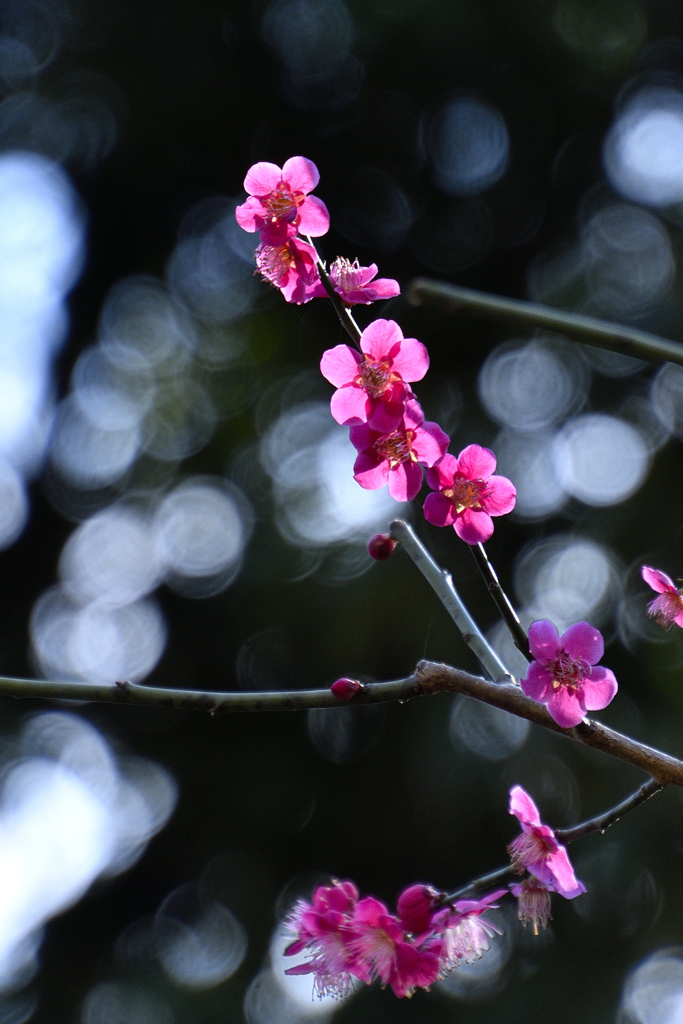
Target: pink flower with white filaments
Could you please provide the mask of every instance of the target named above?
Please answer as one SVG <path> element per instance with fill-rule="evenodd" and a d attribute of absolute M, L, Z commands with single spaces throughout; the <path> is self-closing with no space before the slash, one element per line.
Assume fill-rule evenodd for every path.
<path fill-rule="evenodd" d="M 534 700 L 546 704 L 548 712 L 555 722 L 563 728 L 572 728 L 580 723 L 588 710 L 600 710 L 606 707 L 616 695 L 618 684 L 612 671 L 597 665 L 604 653 L 604 642 L 601 633 L 596 628 L 585 622 L 574 624 L 560 637 L 556 626 L 548 620 L 539 620 L 532 623 L 528 632 L 530 653 L 534 659 L 529 666 L 526 677 L 519 681 L 523 692 Z"/>
<path fill-rule="evenodd" d="M 683 628 L 683 594 L 675 585 L 672 579 L 663 571 L 644 565 L 641 569 L 642 578 L 659 596 L 649 603 L 647 609 L 647 614 L 665 628 L 670 628 L 673 623 Z"/>
<path fill-rule="evenodd" d="M 261 241 L 255 252 L 255 258 L 257 270 L 265 280 L 280 290 L 286 301 L 298 304 L 306 303 L 316 296 L 321 285 L 317 265 L 317 255 L 314 248 L 297 237 L 285 226 L 277 225 L 273 227 L 265 227 L 261 235 Z"/>
<path fill-rule="evenodd" d="M 403 415 L 406 399 L 413 396 L 409 384 L 423 379 L 429 367 L 429 357 L 426 347 L 416 339 L 404 337 L 399 325 L 392 320 L 376 319 L 362 332 L 360 340 L 360 353 L 349 346 L 341 344 L 324 352 L 320 365 L 323 376 L 338 389 L 331 398 L 331 411 L 335 420 L 342 425 L 352 426 L 367 423 L 375 430 L 387 432 L 397 428 Z"/>
<path fill-rule="evenodd" d="M 516 785 L 510 791 L 509 813 L 514 815 L 521 824 L 522 832 L 508 847 L 513 867 L 520 873 L 527 871 L 546 887 L 568 899 L 572 899 L 586 891 L 582 883 L 577 880 L 565 846 L 559 843 L 552 828 L 542 823 L 538 809 L 533 800 L 520 785 Z"/>
<path fill-rule="evenodd" d="M 378 489 L 387 484 L 390 496 L 400 502 L 410 501 L 416 496 L 422 486 L 423 466 L 430 467 L 443 457 L 449 444 L 449 438 L 435 422 L 424 422 L 424 415 L 417 401 L 410 400 L 406 402 L 404 415 L 397 428 L 387 433 L 382 433 L 365 424 L 351 427 L 350 440 L 359 453 L 354 465 L 354 478 L 363 488 L 371 490 Z"/>
<path fill-rule="evenodd" d="M 397 281 L 393 279 L 376 278 L 378 271 L 377 265 L 372 264 L 368 267 L 361 267 L 357 259 L 352 263 L 344 257 L 338 257 L 330 267 L 329 275 L 336 292 L 342 299 L 346 305 L 369 304 L 375 301 L 400 295 L 400 287 Z"/>
<path fill-rule="evenodd" d="M 495 475 L 496 459 L 492 451 L 474 444 L 464 449 L 458 457 L 448 454 L 434 467 L 427 471 L 427 482 L 434 492 L 428 495 L 424 504 L 424 513 L 427 520 L 437 526 L 452 526 L 459 537 L 468 544 L 474 545 L 489 539 L 494 529 L 491 517 L 509 513 L 514 507 L 516 499 L 516 488 L 506 477 Z"/>
<path fill-rule="evenodd" d="M 259 162 L 250 167 L 244 181 L 244 187 L 249 196 L 245 203 L 236 208 L 235 214 L 238 224 L 245 230 L 250 232 L 261 231 L 268 225 L 282 224 L 295 227 L 302 234 L 315 237 L 323 235 L 329 230 L 329 214 L 323 201 L 308 194 L 318 185 L 320 175 L 314 162 L 298 155 L 286 161 L 282 169 L 273 163 Z"/>

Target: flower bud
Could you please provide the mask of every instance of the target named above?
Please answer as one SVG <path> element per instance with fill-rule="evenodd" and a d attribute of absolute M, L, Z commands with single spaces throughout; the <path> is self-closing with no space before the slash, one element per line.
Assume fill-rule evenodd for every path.
<path fill-rule="evenodd" d="M 397 543 L 389 534 L 384 534 L 380 533 L 373 536 L 368 543 L 368 551 L 371 557 L 379 561 L 388 559 L 392 555 Z"/>
<path fill-rule="evenodd" d="M 330 688 L 335 697 L 341 701 L 349 701 L 358 693 L 365 689 L 359 681 L 348 678 L 340 678 L 333 683 Z"/>

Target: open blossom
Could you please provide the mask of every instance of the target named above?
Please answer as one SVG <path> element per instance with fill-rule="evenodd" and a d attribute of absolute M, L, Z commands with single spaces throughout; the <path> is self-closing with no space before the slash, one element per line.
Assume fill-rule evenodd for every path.
<path fill-rule="evenodd" d="M 326 995 L 342 998 L 352 991 L 351 969 L 354 962 L 350 947 L 351 936 L 350 925 L 358 900 L 358 891 L 351 881 L 335 881 L 329 886 L 316 887 L 311 903 L 303 900 L 296 903 L 286 922 L 288 928 L 297 933 L 297 939 L 286 948 L 285 955 L 294 955 L 305 950 L 311 954 L 311 959 L 286 971 L 290 975 L 314 974 L 314 992 L 321 998 Z"/>
<path fill-rule="evenodd" d="M 354 465 L 354 478 L 364 489 L 377 489 L 387 484 L 390 496 L 400 502 L 412 500 L 418 493 L 422 484 L 422 466 L 431 467 L 444 456 L 449 443 L 449 438 L 436 423 L 424 421 L 424 416 L 418 402 L 411 400 L 406 403 L 404 416 L 396 429 L 386 433 L 374 430 L 367 424 L 352 427 L 350 431 L 351 442 L 359 453 Z"/>
<path fill-rule="evenodd" d="M 604 653 L 604 642 L 600 631 L 585 622 L 574 624 L 560 637 L 554 624 L 548 620 L 539 620 L 532 623 L 528 631 L 530 652 L 534 659 L 529 666 L 526 677 L 520 681 L 523 692 L 534 700 L 546 704 L 548 712 L 557 724 L 564 728 L 572 728 L 580 723 L 588 710 L 604 709 L 616 695 L 618 684 L 611 670 L 597 665 Z"/>
<path fill-rule="evenodd" d="M 518 818 L 523 832 L 507 847 L 513 866 L 520 873 L 527 871 L 544 886 L 568 899 L 572 899 L 586 891 L 582 883 L 577 880 L 565 847 L 558 842 L 554 832 L 549 826 L 542 824 L 538 810 L 533 800 L 520 785 L 511 788 L 509 812 Z"/>
<path fill-rule="evenodd" d="M 489 938 L 501 932 L 491 922 L 482 916 L 485 911 L 495 909 L 498 905 L 495 901 L 505 894 L 505 890 L 498 890 L 477 900 L 461 900 L 444 912 L 440 922 L 436 922 L 442 931 L 443 943 L 441 954 L 441 968 L 442 974 L 457 966 L 462 961 L 469 963 L 481 958 L 490 947 Z"/>
<path fill-rule="evenodd" d="M 378 266 L 373 264 L 368 267 L 361 267 L 357 259 L 352 263 L 344 257 L 338 257 L 330 268 L 329 275 L 337 293 L 347 305 L 362 304 L 368 304 L 378 300 L 396 296 L 400 294 L 400 287 L 397 281 L 393 279 L 375 279 L 378 272 Z"/>
<path fill-rule="evenodd" d="M 349 346 L 341 344 L 324 352 L 320 365 L 323 376 L 338 389 L 331 399 L 331 413 L 339 424 L 351 426 L 367 422 L 375 430 L 387 432 L 397 428 L 404 413 L 405 401 L 413 395 L 408 384 L 423 379 L 429 367 L 429 357 L 426 347 L 416 339 L 404 338 L 399 325 L 391 320 L 377 319 L 362 332 L 360 340 L 361 354 Z"/>
<path fill-rule="evenodd" d="M 520 883 L 511 884 L 510 889 L 514 896 L 518 898 L 518 918 L 525 928 L 530 923 L 535 934 L 538 935 L 539 927 L 546 928 L 551 915 L 551 901 L 550 890 L 535 878 L 529 878 Z"/>
<path fill-rule="evenodd" d="M 353 970 L 356 976 L 369 983 L 377 976 L 384 985 L 390 985 L 397 997 L 411 996 L 417 987 L 427 988 L 440 976 L 440 964 L 441 940 L 435 936 L 429 936 L 419 944 L 407 938 L 402 924 L 396 916 L 390 914 L 386 906 L 374 897 L 367 897 L 358 903 L 353 922 L 354 939 L 351 946 L 355 957 Z"/>
<path fill-rule="evenodd" d="M 329 230 L 329 214 L 325 205 L 321 200 L 309 194 L 319 183 L 319 173 L 314 162 L 299 156 L 288 159 L 282 169 L 273 163 L 259 162 L 252 166 L 245 177 L 244 186 L 249 196 L 245 203 L 237 207 L 235 213 L 238 224 L 248 232 L 261 231 L 268 225 L 280 224 L 291 225 L 304 235 L 321 236 Z"/>
<path fill-rule="evenodd" d="M 424 513 L 427 520 L 437 526 L 453 525 L 456 533 L 465 542 L 472 545 L 489 540 L 494 530 L 491 516 L 499 516 L 510 512 L 514 507 L 516 499 L 516 488 L 505 476 L 493 475 L 496 467 L 496 458 L 489 449 L 473 444 L 464 449 L 458 457 L 448 454 L 434 467 L 427 471 L 427 482 L 434 492 L 428 495 L 424 504 Z"/>
<path fill-rule="evenodd" d="M 659 596 L 649 603 L 647 610 L 649 616 L 654 618 L 662 627 L 669 628 L 674 623 L 683 628 L 683 594 L 675 585 L 672 579 L 665 573 L 660 570 L 647 566 L 642 566 L 641 573 L 644 580 Z"/>
<path fill-rule="evenodd" d="M 286 227 L 277 226 L 264 229 L 261 236 L 261 242 L 255 251 L 255 257 L 257 270 L 265 280 L 280 289 L 286 301 L 301 304 L 316 296 L 320 280 L 316 262 L 316 254 L 314 248 L 293 235 Z"/>

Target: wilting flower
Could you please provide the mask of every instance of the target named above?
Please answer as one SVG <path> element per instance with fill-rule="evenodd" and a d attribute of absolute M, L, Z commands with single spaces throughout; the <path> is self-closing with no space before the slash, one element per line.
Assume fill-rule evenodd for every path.
<path fill-rule="evenodd" d="M 675 587 L 673 580 L 665 573 L 660 570 L 647 566 L 642 566 L 641 573 L 644 580 L 652 589 L 660 595 L 648 604 L 647 612 L 649 616 L 654 618 L 662 627 L 669 628 L 674 623 L 683 628 L 683 593 Z"/>
<path fill-rule="evenodd" d="M 535 878 L 526 879 L 521 883 L 511 884 L 510 889 L 514 896 L 518 898 L 518 918 L 525 928 L 530 923 L 535 934 L 538 935 L 539 927 L 546 928 L 550 918 L 551 904 L 550 890 Z"/>
<path fill-rule="evenodd" d="M 319 173 L 314 163 L 304 157 L 293 157 L 286 161 L 282 169 L 271 163 L 260 162 L 252 166 L 245 177 L 244 186 L 249 196 L 245 203 L 237 207 L 235 213 L 238 224 L 248 232 L 261 231 L 268 225 L 285 224 L 297 228 L 303 235 L 316 236 L 324 235 L 329 229 L 329 214 L 325 205 L 321 200 L 309 194 L 319 183 Z"/>
<path fill-rule="evenodd" d="M 386 906 L 374 897 L 367 897 L 358 903 L 353 921 L 354 938 L 351 944 L 354 956 L 353 973 L 362 980 L 369 982 L 377 976 L 385 986 L 389 984 L 398 997 L 411 996 L 417 987 L 427 988 L 439 977 L 440 971 L 439 957 L 441 949 L 441 940 L 431 935 L 419 944 L 406 938 L 404 927 L 397 917 L 390 914 Z"/>
<path fill-rule="evenodd" d="M 422 484 L 422 466 L 433 466 L 445 453 L 450 440 L 436 423 L 424 421 L 424 416 L 418 402 L 411 400 L 406 403 L 404 416 L 397 428 L 387 433 L 382 433 L 365 424 L 351 427 L 350 440 L 359 453 L 354 466 L 354 478 L 364 489 L 377 489 L 387 484 L 390 496 L 398 501 L 410 501 L 417 495 Z"/>
<path fill-rule="evenodd" d="M 489 449 L 473 444 L 464 449 L 458 457 L 448 454 L 433 468 L 427 470 L 427 482 L 434 492 L 428 495 L 424 504 L 424 514 L 428 521 L 438 526 L 453 525 L 456 533 L 466 543 L 473 545 L 489 540 L 494 529 L 491 517 L 509 513 L 514 507 L 516 499 L 516 489 L 506 477 L 493 475 L 496 467 L 496 458 Z"/>
<path fill-rule="evenodd" d="M 265 280 L 280 289 L 286 301 L 301 304 L 307 302 L 316 295 L 320 280 L 316 262 L 316 253 L 313 247 L 296 237 L 285 227 L 276 226 L 267 228 L 262 232 L 261 241 L 255 252 L 255 257 L 257 270 Z"/>
<path fill-rule="evenodd" d="M 574 624 L 560 637 L 554 624 L 548 620 L 539 620 L 532 623 L 528 631 L 530 652 L 534 659 L 528 668 L 526 678 L 520 680 L 523 692 L 534 700 L 547 705 L 547 710 L 556 723 L 563 728 L 572 728 L 580 723 L 588 710 L 604 709 L 616 695 L 618 684 L 611 670 L 597 665 L 604 653 L 604 642 L 600 631 L 585 622 Z"/>
<path fill-rule="evenodd" d="M 338 257 L 330 268 L 329 275 L 337 293 L 347 305 L 362 304 L 368 304 L 378 300 L 396 296 L 400 294 L 400 285 L 393 279 L 375 279 L 378 272 L 378 266 L 373 264 L 368 267 L 361 267 L 357 259 L 352 263 L 346 258 Z"/>
<path fill-rule="evenodd" d="M 297 939 L 286 948 L 285 955 L 294 955 L 304 950 L 311 954 L 311 959 L 286 971 L 290 975 L 314 974 L 314 992 L 321 998 L 326 995 L 342 998 L 351 992 L 353 983 L 351 973 L 353 959 L 350 949 L 351 938 L 350 925 L 358 900 L 358 890 L 351 881 L 334 882 L 329 886 L 316 887 L 311 903 L 303 900 L 296 903 L 286 922 L 287 927 L 297 933 Z"/>
<path fill-rule="evenodd" d="M 554 832 L 549 826 L 542 824 L 538 810 L 533 800 L 521 786 L 514 786 L 510 792 L 509 812 L 518 818 L 523 832 L 507 847 L 513 866 L 519 873 L 527 871 L 545 887 L 560 894 L 567 899 L 571 899 L 586 891 L 582 883 L 577 880 L 565 847 L 558 842 Z"/>
<path fill-rule="evenodd" d="M 377 319 L 361 333 L 360 344 L 362 354 L 347 345 L 339 345 L 324 352 L 320 365 L 323 376 L 338 389 L 331 399 L 331 413 L 338 423 L 350 426 L 368 423 L 376 431 L 387 432 L 397 428 L 404 413 L 405 401 L 413 395 L 408 384 L 422 379 L 429 368 L 429 357 L 426 347 L 416 339 L 404 338 L 399 325 L 391 320 Z"/>
<path fill-rule="evenodd" d="M 440 921 L 435 922 L 436 926 L 442 928 L 443 944 L 441 955 L 441 968 L 442 974 L 457 966 L 462 961 L 469 963 L 481 958 L 490 947 L 489 938 L 501 932 L 492 923 L 482 916 L 485 911 L 497 908 L 496 900 L 505 894 L 505 890 L 499 890 L 477 900 L 460 900 L 444 912 Z"/>

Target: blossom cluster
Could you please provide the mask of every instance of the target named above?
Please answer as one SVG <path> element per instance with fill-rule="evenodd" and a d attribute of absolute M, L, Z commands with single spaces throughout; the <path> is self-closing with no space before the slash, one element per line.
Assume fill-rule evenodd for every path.
<path fill-rule="evenodd" d="M 493 531 L 492 518 L 512 511 L 517 491 L 507 478 L 495 475 L 496 461 L 493 452 L 474 443 L 456 457 L 448 453 L 449 437 L 436 422 L 427 421 L 410 385 L 424 378 L 430 363 L 426 347 L 415 338 L 406 338 L 394 320 L 376 319 L 360 334 L 358 350 L 342 344 L 324 352 L 320 366 L 322 374 L 336 389 L 331 401 L 331 414 L 338 423 L 350 428 L 350 440 L 357 452 L 353 478 L 365 489 L 374 490 L 387 485 L 390 496 L 401 503 L 415 498 L 423 485 L 424 471 L 432 491 L 424 503 L 424 517 L 437 526 L 453 526 L 458 536 L 470 545 L 488 540 Z M 299 156 L 288 159 L 282 168 L 264 161 L 251 166 L 243 183 L 249 198 L 235 210 L 238 224 L 247 231 L 261 233 L 255 256 L 257 270 L 263 278 L 279 289 L 287 301 L 302 304 L 333 291 L 345 306 L 364 305 L 400 294 L 398 282 L 377 277 L 378 266 L 364 267 L 338 256 L 327 275 L 310 238 L 326 235 L 331 221 L 325 204 L 311 193 L 319 183 L 319 172 L 312 161 Z"/>
<path fill-rule="evenodd" d="M 310 901 L 297 901 L 285 924 L 297 936 L 285 951 L 288 956 L 305 952 L 310 959 L 287 970 L 290 975 L 312 974 L 314 993 L 321 997 L 329 995 L 341 998 L 350 994 L 356 981 L 368 984 L 377 979 L 400 997 L 410 997 L 418 987 L 425 989 L 463 962 L 470 963 L 480 958 L 490 947 L 490 938 L 500 930 L 483 914 L 496 907 L 508 889 L 499 889 L 477 899 L 450 899 L 424 883 L 412 885 L 399 894 L 395 915 L 375 896 L 361 897 L 353 881 L 334 881 L 330 885 L 317 887 Z M 510 812 L 519 819 L 523 831 L 509 846 L 512 871 L 529 876 L 509 888 L 518 899 L 518 916 L 524 925 L 530 923 L 536 933 L 549 922 L 551 892 L 571 900 L 587 890 L 576 878 L 565 847 L 559 843 L 552 829 L 542 823 L 534 801 L 519 785 L 510 790 Z"/>

